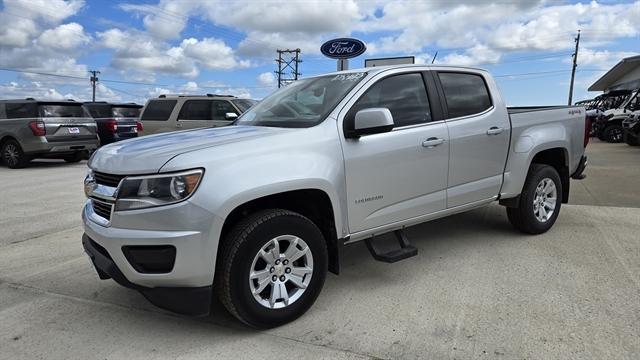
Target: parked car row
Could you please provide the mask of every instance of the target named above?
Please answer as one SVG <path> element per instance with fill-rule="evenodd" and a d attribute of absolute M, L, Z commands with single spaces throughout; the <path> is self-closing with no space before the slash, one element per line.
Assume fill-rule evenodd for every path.
<path fill-rule="evenodd" d="M 68 162 L 79 162 L 100 146 L 142 135 L 205 127 L 215 127 L 229 125 L 241 114 L 257 102 L 249 99 L 242 99 L 229 95 L 206 94 L 201 96 L 163 95 L 156 99 L 149 100 L 145 106 L 133 103 L 79 102 L 72 100 L 38 100 L 31 98 L 12 100 L 0 100 L 0 160 L 10 168 L 23 168 L 34 158 L 46 158 L 63 159 Z"/>
<path fill-rule="evenodd" d="M 576 105 L 586 106 L 588 118 L 591 124 L 591 135 L 599 138 L 600 140 L 615 143 L 626 141 L 631 145 L 626 139 L 634 139 L 625 135 L 626 129 L 635 116 L 640 113 L 640 89 L 633 90 L 635 91 L 624 90 L 613 91 L 599 96 L 594 99 L 578 102 Z M 624 125 L 628 118 L 627 125 Z"/>

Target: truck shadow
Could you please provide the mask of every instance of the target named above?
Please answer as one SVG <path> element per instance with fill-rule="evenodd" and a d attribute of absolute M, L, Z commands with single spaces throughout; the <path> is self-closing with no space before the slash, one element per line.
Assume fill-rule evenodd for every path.
<path fill-rule="evenodd" d="M 397 282 L 399 276 L 406 279 L 406 274 L 415 274 L 411 276 L 421 276 L 419 271 L 410 270 L 419 262 L 421 267 L 432 262 L 461 261 L 463 254 L 502 244 L 507 245 L 511 242 L 529 239 L 531 237 L 517 232 L 508 222 L 505 209 L 501 206 L 495 204 L 486 207 L 417 225 L 406 229 L 406 233 L 411 242 L 419 251 L 418 255 L 395 264 L 376 262 L 366 248 L 364 241 L 345 246 L 341 254 L 341 274 L 337 276 L 328 274 L 324 289 L 320 296 L 332 298 L 338 294 L 349 291 L 353 282 L 366 283 L 373 287 L 383 287 Z M 214 299 L 212 305 L 212 314 L 200 320 L 218 325 L 248 329 L 227 312 L 223 305 Z M 386 234 L 376 238 L 376 246 L 395 245 L 393 234 Z M 336 299 L 329 302 L 340 301 Z"/>

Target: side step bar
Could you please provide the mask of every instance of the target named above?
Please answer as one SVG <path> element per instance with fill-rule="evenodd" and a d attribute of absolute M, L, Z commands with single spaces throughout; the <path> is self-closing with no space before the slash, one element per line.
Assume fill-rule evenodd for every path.
<path fill-rule="evenodd" d="M 374 237 L 365 240 L 366 245 L 370 253 L 371 253 L 375 260 L 390 263 L 394 263 L 417 255 L 418 249 L 411 245 L 404 232 L 402 229 L 393 232 L 401 248 L 384 253 L 380 253 L 374 245 Z"/>

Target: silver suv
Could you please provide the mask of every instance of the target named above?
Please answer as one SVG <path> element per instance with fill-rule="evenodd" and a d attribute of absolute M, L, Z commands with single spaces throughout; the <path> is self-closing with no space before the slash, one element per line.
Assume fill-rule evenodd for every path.
<path fill-rule="evenodd" d="M 229 125 L 241 114 L 255 104 L 255 100 L 243 99 L 228 95 L 205 94 L 207 95 L 161 95 L 157 98 L 147 101 L 141 115 L 141 121 L 144 129 L 140 135 L 144 135 L 196 128 L 217 127 Z"/>
<path fill-rule="evenodd" d="M 56 101 L 38 101 L 31 98 L 21 100 L 0 100 L 0 155 L 3 162 L 10 168 L 18 168 L 25 167 L 33 158 L 54 158 L 63 159 L 68 162 L 77 162 L 83 159 L 89 152 L 97 148 L 98 140 L 96 133 L 96 124 L 80 103 L 72 100 Z"/>

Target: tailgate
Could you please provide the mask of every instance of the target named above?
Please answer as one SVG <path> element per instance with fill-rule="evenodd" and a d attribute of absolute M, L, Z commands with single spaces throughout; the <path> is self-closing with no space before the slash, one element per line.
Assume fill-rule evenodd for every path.
<path fill-rule="evenodd" d="M 91 118 L 67 118 L 47 117 L 42 119 L 45 125 L 47 141 L 52 142 L 59 141 L 82 140 L 96 139 L 96 122 Z"/>
<path fill-rule="evenodd" d="M 117 131 L 119 135 L 131 135 L 136 134 L 138 133 L 137 126 L 137 118 L 116 118 L 118 129 Z"/>

